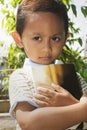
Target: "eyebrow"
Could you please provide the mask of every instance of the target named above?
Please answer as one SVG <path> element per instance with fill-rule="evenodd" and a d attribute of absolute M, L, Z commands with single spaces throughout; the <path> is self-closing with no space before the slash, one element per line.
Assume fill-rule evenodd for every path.
<path fill-rule="evenodd" d="M 31 32 L 27 34 L 31 36 L 34 35 L 39 35 L 44 34 L 40 32 L 40 33 L 35 32 Z M 53 36 L 60 35 L 65 35 L 65 32 L 61 32 L 57 33 L 51 35 Z"/>
<path fill-rule="evenodd" d="M 59 33 L 53 34 L 53 36 L 58 35 L 65 35 L 65 32 L 61 32 Z"/>

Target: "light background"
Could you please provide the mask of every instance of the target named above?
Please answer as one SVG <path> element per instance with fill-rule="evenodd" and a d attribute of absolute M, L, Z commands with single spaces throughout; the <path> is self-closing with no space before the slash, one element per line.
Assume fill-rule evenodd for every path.
<path fill-rule="evenodd" d="M 80 32 L 77 36 L 78 38 L 78 36 L 82 38 L 84 44 L 81 48 L 81 46 L 78 45 L 80 44 L 75 44 L 71 47 L 75 48 L 79 48 L 80 51 L 82 48 L 85 48 L 86 39 L 87 37 L 86 38 L 87 32 L 87 18 L 84 18 L 84 17 L 81 12 L 80 8 L 82 7 L 80 6 L 84 6 L 87 5 L 87 0 L 72 0 L 72 4 L 75 4 L 77 8 L 77 19 L 73 14 L 71 10 L 69 13 L 69 17 L 71 18 L 72 22 L 76 23 L 75 24 L 75 27 L 80 27 L 81 31 Z M 6 50 L 4 49 L 8 47 L 11 42 L 12 41 L 14 40 L 10 37 L 12 36 L 9 36 L 6 34 L 4 29 L 2 29 L 1 25 L 1 21 L 3 17 L 2 13 L 0 11 L 0 41 L 4 41 L 5 43 L 4 47 L 2 47 L 4 48 L 0 47 L 0 57 L 7 54 L 7 51 L 3 51 Z M 3 8 L 1 6 L 0 4 L 0 8 Z M 84 55 L 84 52 L 81 54 Z"/>

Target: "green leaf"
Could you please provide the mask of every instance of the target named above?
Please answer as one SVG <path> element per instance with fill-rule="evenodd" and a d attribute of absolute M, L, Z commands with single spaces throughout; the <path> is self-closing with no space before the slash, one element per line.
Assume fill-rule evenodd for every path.
<path fill-rule="evenodd" d="M 4 43 L 5 42 L 0 41 L 0 46 L 3 47 Z"/>
<path fill-rule="evenodd" d="M 73 12 L 76 17 L 77 17 L 77 13 L 76 6 L 73 4 L 71 4 L 71 7 Z"/>
<path fill-rule="evenodd" d="M 62 1 L 65 5 L 69 5 L 69 3 L 73 0 L 62 0 Z"/>
<path fill-rule="evenodd" d="M 2 29 L 4 26 L 4 17 L 1 22 Z"/>
<path fill-rule="evenodd" d="M 4 0 L 0 0 L 0 4 L 4 4 Z"/>
<path fill-rule="evenodd" d="M 82 46 L 82 42 L 83 43 L 81 38 L 78 38 L 78 41 L 81 46 Z"/>
<path fill-rule="evenodd" d="M 83 6 L 82 8 L 81 6 L 81 10 L 85 18 L 86 16 L 87 18 L 87 6 Z"/>
<path fill-rule="evenodd" d="M 13 7 L 14 8 L 16 8 L 18 3 L 19 5 L 21 1 L 22 0 L 11 0 L 10 3 Z"/>

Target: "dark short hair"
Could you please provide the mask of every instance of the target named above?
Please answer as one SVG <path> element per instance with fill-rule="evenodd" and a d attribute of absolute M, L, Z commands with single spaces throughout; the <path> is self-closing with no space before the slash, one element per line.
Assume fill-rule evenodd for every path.
<path fill-rule="evenodd" d="M 30 13 L 42 11 L 43 12 L 51 12 L 58 15 L 63 21 L 64 23 L 65 32 L 67 35 L 68 29 L 68 22 L 67 9 L 65 5 L 60 1 L 62 0 L 23 0 L 19 6 L 18 9 L 17 14 L 16 29 L 16 30 L 20 35 L 21 36 L 26 23 L 27 17 L 29 13 L 30 11 Z"/>

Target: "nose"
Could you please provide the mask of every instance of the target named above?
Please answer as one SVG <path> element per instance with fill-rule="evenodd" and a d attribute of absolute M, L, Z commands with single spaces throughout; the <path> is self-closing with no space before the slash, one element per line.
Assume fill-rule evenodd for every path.
<path fill-rule="evenodd" d="M 43 44 L 43 49 L 46 53 L 47 52 L 51 51 L 52 47 L 50 41 L 45 41 Z"/>

